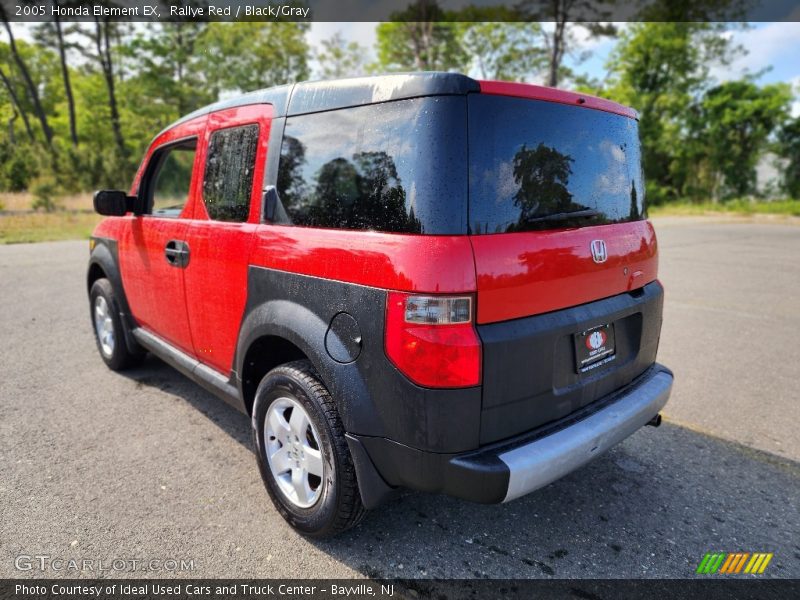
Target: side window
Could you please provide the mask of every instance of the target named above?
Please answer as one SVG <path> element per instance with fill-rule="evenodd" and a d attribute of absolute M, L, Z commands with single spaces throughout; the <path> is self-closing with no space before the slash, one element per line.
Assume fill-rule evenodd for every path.
<path fill-rule="evenodd" d="M 281 205 L 276 211 L 273 223 L 299 226 L 406 233 L 457 234 L 466 232 L 467 175 L 466 170 L 466 105 L 464 97 L 435 97 L 397 101 L 296 116 L 287 118 L 282 144 L 277 184 Z"/>
<path fill-rule="evenodd" d="M 215 131 L 210 137 L 203 186 L 203 198 L 210 218 L 219 221 L 242 222 L 247 221 L 253 187 L 253 180 L 259 132 L 259 125 L 254 124 Z"/>
<path fill-rule="evenodd" d="M 152 159 L 145 185 L 145 190 L 148 212 L 156 216 L 167 217 L 178 217 L 182 211 L 188 199 L 197 143 L 197 139 L 190 139 L 157 150 Z"/>

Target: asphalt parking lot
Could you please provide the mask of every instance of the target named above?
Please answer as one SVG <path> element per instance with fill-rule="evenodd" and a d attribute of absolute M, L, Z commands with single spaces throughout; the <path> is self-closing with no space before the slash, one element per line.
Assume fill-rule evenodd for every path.
<path fill-rule="evenodd" d="M 97 355 L 89 322 L 83 275 L 88 252 L 86 241 L 0 246 L 0 337 L 4 351 L 0 353 L 0 577 L 76 575 L 48 570 L 17 570 L 19 555 L 101 560 L 125 559 L 193 561 L 191 571 L 109 572 L 113 575 L 220 577 L 689 577 L 706 551 L 774 552 L 774 558 L 764 576 L 800 578 L 800 448 L 798 396 L 800 350 L 800 227 L 739 222 L 717 223 L 704 219 L 672 219 L 657 222 L 661 253 L 661 278 L 667 290 L 660 360 L 674 370 L 678 379 L 661 428 L 645 428 L 593 463 L 542 490 L 504 506 L 481 506 L 433 495 L 406 493 L 372 514 L 354 530 L 330 541 L 309 541 L 294 533 L 272 508 L 251 455 L 248 420 L 154 358 L 124 376 L 107 370 Z"/>

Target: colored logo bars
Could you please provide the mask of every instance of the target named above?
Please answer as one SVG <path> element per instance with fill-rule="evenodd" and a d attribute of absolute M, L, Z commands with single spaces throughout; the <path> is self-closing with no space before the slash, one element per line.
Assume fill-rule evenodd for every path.
<path fill-rule="evenodd" d="M 773 553 L 752 553 L 740 552 L 738 553 L 706 553 L 696 570 L 696 574 L 759 574 L 763 573 L 773 557 Z"/>

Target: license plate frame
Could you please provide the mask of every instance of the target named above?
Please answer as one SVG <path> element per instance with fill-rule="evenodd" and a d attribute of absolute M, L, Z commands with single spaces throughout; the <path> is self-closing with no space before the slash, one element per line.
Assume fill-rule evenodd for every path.
<path fill-rule="evenodd" d="M 582 374 L 597 368 L 612 361 L 616 358 L 616 343 L 614 322 L 593 327 L 573 334 L 573 338 L 575 350 L 575 366 L 577 374 Z"/>

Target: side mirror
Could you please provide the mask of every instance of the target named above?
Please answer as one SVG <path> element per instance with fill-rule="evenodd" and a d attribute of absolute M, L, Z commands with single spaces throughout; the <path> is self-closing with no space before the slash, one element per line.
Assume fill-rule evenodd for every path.
<path fill-rule="evenodd" d="M 95 192 L 93 199 L 94 210 L 101 215 L 110 216 L 123 216 L 128 212 L 135 211 L 136 201 L 136 197 L 128 196 L 125 192 L 116 190 L 101 190 Z"/>

